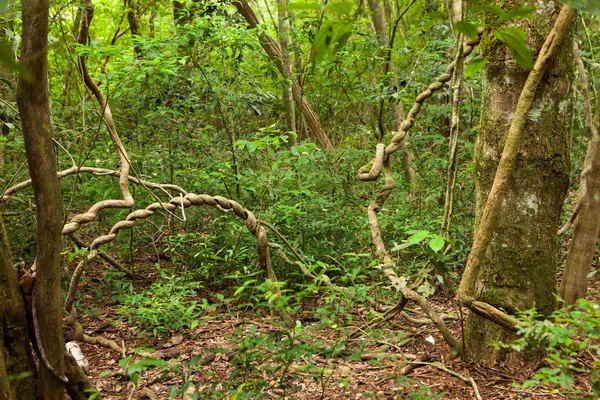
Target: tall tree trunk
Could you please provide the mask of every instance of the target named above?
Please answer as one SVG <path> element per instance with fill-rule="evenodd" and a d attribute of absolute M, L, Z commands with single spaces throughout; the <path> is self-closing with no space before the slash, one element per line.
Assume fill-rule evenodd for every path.
<path fill-rule="evenodd" d="M 36 256 L 37 280 L 33 302 L 37 312 L 39 339 L 38 347 L 45 355 L 46 360 L 40 361 L 38 391 L 43 399 L 64 399 L 64 384 L 57 376 L 64 376 L 64 353 L 63 342 L 61 288 L 60 283 L 62 240 L 62 199 L 56 171 L 56 163 L 51 135 L 50 112 L 48 89 L 48 66 L 47 59 L 49 0 L 23 0 L 22 5 L 23 32 L 22 55 L 23 65 L 32 72 L 33 80 L 30 82 L 20 79 L 17 92 L 17 101 L 21 115 L 22 127 L 30 175 L 34 192 L 37 211 Z"/>
<path fill-rule="evenodd" d="M 563 40 L 575 13 L 564 5 L 566 11 L 557 26 L 560 33 L 544 49 L 544 57 L 539 57 L 534 68 L 529 74 L 516 63 L 503 43 L 490 36 L 482 42 L 482 56 L 488 60 L 484 73 L 483 106 L 474 159 L 477 203 L 477 217 L 475 225 L 475 240 L 457 297 L 462 301 L 469 301 L 469 296 L 510 313 L 534 307 L 542 313 L 550 313 L 555 306 L 557 251 L 556 232 L 569 179 L 569 163 L 567 121 L 569 77 L 572 61 L 571 40 Z M 507 356 L 493 349 L 493 341 L 510 339 L 509 333 L 491 321 L 472 312 L 467 321 L 465 340 L 467 355 L 476 360 L 490 360 Z M 531 20 L 521 20 L 518 25 L 526 31 L 534 57 L 540 50 L 553 26 L 559 6 L 559 2 L 550 2 L 535 12 Z M 522 7 L 526 1 L 515 2 L 514 7 Z M 496 1 L 495 5 L 502 6 L 504 1 Z M 555 56 L 550 55 L 557 48 Z"/>
<path fill-rule="evenodd" d="M 323 129 L 319 118 L 303 95 L 300 85 L 295 78 L 292 81 L 292 92 L 294 97 L 300 104 L 300 110 L 305 119 L 308 126 L 321 146 L 326 149 L 333 149 L 333 145 Z M 282 75 L 284 74 L 282 60 L 283 56 L 273 39 L 265 33 L 259 33 L 259 39 L 262 46 L 266 53 L 270 56 Z M 259 25 L 259 21 L 256 15 L 246 0 L 234 0 L 233 4 L 246 21 L 251 29 L 255 29 Z"/>
<path fill-rule="evenodd" d="M 578 54 L 575 58 L 577 62 L 585 100 L 586 128 L 592 133 L 580 180 L 580 197 L 581 207 L 574 225 L 574 230 L 565 268 L 560 287 L 559 295 L 564 301 L 563 305 L 567 306 L 575 303 L 577 299 L 585 297 L 587 291 L 588 275 L 590 271 L 600 230 L 600 97 L 596 106 L 594 120 L 591 121 L 591 110 L 586 72 Z M 579 53 L 575 45 L 574 52 Z"/>
<path fill-rule="evenodd" d="M 373 25 L 375 29 L 377 35 L 377 39 L 380 47 L 384 47 L 388 45 L 387 25 L 385 15 L 382 9 L 381 4 L 381 0 L 368 0 L 368 5 L 371 12 Z"/>
<path fill-rule="evenodd" d="M 286 130 L 289 132 L 296 132 L 296 126 L 294 100 L 292 89 L 292 83 L 295 79 L 292 66 L 292 58 L 290 52 L 290 30 L 287 16 L 288 14 L 285 8 L 287 4 L 287 0 L 278 0 L 278 12 L 279 34 L 279 39 L 282 55 L 282 94 L 285 112 Z M 296 144 L 296 137 L 294 134 L 291 138 L 291 144 Z"/>

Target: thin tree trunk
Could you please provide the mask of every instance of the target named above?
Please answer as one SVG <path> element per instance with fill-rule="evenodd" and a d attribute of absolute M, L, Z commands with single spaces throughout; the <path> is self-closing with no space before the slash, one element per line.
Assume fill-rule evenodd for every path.
<path fill-rule="evenodd" d="M 21 116 L 24 141 L 37 211 L 36 257 L 37 275 L 35 290 L 36 295 L 32 302 L 37 311 L 40 357 L 38 392 L 43 399 L 64 399 L 65 384 L 58 377 L 64 377 L 64 351 L 63 344 L 61 287 L 60 283 L 62 240 L 62 199 L 57 174 L 51 134 L 50 111 L 48 88 L 48 66 L 47 61 L 49 4 L 49 0 L 23 0 L 22 5 L 23 30 L 22 57 L 24 66 L 32 72 L 33 79 L 30 83 L 20 78 L 17 93 L 17 101 Z"/>
<path fill-rule="evenodd" d="M 377 39 L 379 44 L 382 48 L 388 45 L 387 30 L 387 25 L 385 16 L 381 6 L 381 0 L 368 0 L 368 5 L 371 12 L 372 20 L 375 31 L 377 35 Z"/>
<path fill-rule="evenodd" d="M 600 230 L 600 99 L 596 107 L 594 120 L 592 122 L 587 76 L 580 57 L 576 43 L 574 43 L 574 57 L 578 67 L 582 88 L 584 94 L 586 126 L 587 130 L 590 131 L 591 137 L 580 180 L 580 196 L 581 207 L 574 225 L 574 231 L 568 255 L 564 274 L 560 285 L 559 296 L 564 301 L 563 306 L 573 305 L 577 299 L 585 297 L 587 291 L 588 275 L 590 271 Z"/>
<path fill-rule="evenodd" d="M 295 78 L 292 82 L 292 92 L 294 97 L 300 104 L 300 110 L 305 119 L 307 124 L 321 146 L 326 149 L 333 149 L 333 145 L 323 129 L 319 118 L 303 95 L 299 84 Z M 282 75 L 284 75 L 282 59 L 283 57 L 278 47 L 271 37 L 264 33 L 259 33 L 259 39 L 262 46 L 266 53 L 270 56 Z M 255 29 L 259 25 L 259 21 L 254 12 L 246 0 L 234 0 L 233 4 L 246 21 L 251 29 Z"/>
<path fill-rule="evenodd" d="M 287 132 L 296 132 L 295 110 L 294 103 L 294 99 L 292 91 L 292 83 L 295 78 L 293 74 L 292 61 L 290 50 L 290 33 L 287 12 L 285 8 L 287 4 L 287 0 L 278 0 L 278 12 L 279 34 L 279 39 L 282 55 L 282 92 L 285 114 L 286 128 Z M 296 135 L 292 135 L 291 140 L 292 145 L 296 143 Z"/>

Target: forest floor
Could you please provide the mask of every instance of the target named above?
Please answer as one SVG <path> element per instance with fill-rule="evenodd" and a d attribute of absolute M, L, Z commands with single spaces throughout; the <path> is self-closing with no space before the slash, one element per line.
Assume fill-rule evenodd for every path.
<path fill-rule="evenodd" d="M 520 388 L 513 384 L 527 381 L 544 363 L 542 359 L 510 366 L 503 364 L 481 365 L 459 360 L 447 361 L 449 348 L 433 325 L 421 324 L 424 317 L 417 305 L 409 304 L 407 311 L 412 321 L 399 314 L 380 330 L 378 337 L 365 336 L 347 344 L 363 351 L 352 356 L 327 357 L 322 354 L 312 354 L 312 364 L 318 366 L 317 372 L 306 369 L 301 356 L 282 370 L 268 368 L 279 362 L 272 349 L 286 349 L 285 338 L 280 327 L 271 324 L 271 318 L 248 310 L 235 312 L 217 309 L 207 313 L 194 329 L 159 338 L 143 333 L 121 320 L 108 295 L 101 296 L 104 266 L 92 262 L 87 272 L 85 294 L 80 299 L 80 309 L 94 309 L 95 313 L 81 314 L 80 318 L 86 334 L 103 336 L 128 349 L 126 355 L 97 345 L 81 344 L 82 351 L 89 362 L 88 374 L 105 399 L 170 399 L 172 387 L 179 387 L 178 399 L 209 398 L 258 398 L 245 395 L 244 387 L 255 388 L 258 382 L 266 386 L 260 391 L 264 398 L 325 399 L 426 399 L 439 397 L 446 399 L 477 399 L 472 384 L 441 369 L 446 369 L 467 379 L 472 378 L 482 399 L 531 399 L 568 398 L 551 387 L 543 386 Z M 315 318 L 300 321 L 315 343 L 330 345 L 338 344 L 343 335 L 339 330 L 325 329 Z M 434 295 L 429 302 L 439 312 L 451 316 L 447 323 L 455 338 L 461 338 L 461 324 L 455 313 L 455 305 L 440 295 Z M 132 363 L 139 362 L 144 356 L 165 360 L 163 365 L 154 368 L 140 364 L 140 377 L 136 388 L 119 361 L 126 357 L 133 357 Z M 188 389 L 188 395 L 182 395 L 181 383 L 186 375 L 201 392 L 192 398 L 193 389 Z M 576 387 L 589 392 L 589 376 L 581 375 L 576 378 Z M 138 271 L 139 276 L 145 276 L 144 287 L 158 275 L 155 271 Z M 592 302 L 600 299 L 599 282 L 591 282 Z M 152 348 L 156 353 L 134 354 L 133 349 Z M 438 366 L 409 364 L 422 359 Z M 241 388 L 238 396 L 234 396 L 231 387 Z M 192 359 L 196 364 L 192 369 L 187 365 Z M 198 293 L 199 301 L 208 293 Z M 245 339 L 248 346 L 239 347 Z M 248 340 L 254 337 L 262 337 L 257 341 Z M 245 363 L 245 370 L 239 367 Z"/>

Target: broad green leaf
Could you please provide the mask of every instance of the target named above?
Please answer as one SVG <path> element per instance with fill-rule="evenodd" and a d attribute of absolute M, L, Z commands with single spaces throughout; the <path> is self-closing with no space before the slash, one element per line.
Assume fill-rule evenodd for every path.
<path fill-rule="evenodd" d="M 476 40 L 478 36 L 477 29 L 477 27 L 469 22 L 465 21 L 460 21 L 455 24 L 456 29 L 472 40 Z"/>
<path fill-rule="evenodd" d="M 526 40 L 526 35 L 522 30 L 514 27 L 503 27 L 493 31 L 494 36 L 505 43 L 509 48 L 513 57 L 522 67 L 531 70 L 533 67 L 533 61 L 531 51 L 525 40 Z"/>
<path fill-rule="evenodd" d="M 333 55 L 337 54 L 346 43 L 352 33 L 352 24 L 348 23 L 342 23 L 338 28 L 338 29 L 333 49 Z"/>
<path fill-rule="evenodd" d="M 429 236 L 429 231 L 425 230 L 420 230 L 422 231 L 418 231 L 412 235 L 407 239 L 408 242 L 413 243 L 418 243 L 425 239 Z"/>
<path fill-rule="evenodd" d="M 335 22 L 326 24 L 316 33 L 313 43 L 313 52 L 316 64 L 320 62 L 326 54 L 335 55 L 346 42 L 352 32 L 352 24 L 344 22 Z"/>
<path fill-rule="evenodd" d="M 508 15 L 507 19 L 526 18 L 528 18 L 532 17 L 532 14 L 537 8 L 533 6 L 523 6 L 525 7 L 517 8 L 511 10 L 507 13 Z M 502 20 L 501 18 L 500 23 Z"/>
<path fill-rule="evenodd" d="M 429 247 L 436 253 L 440 251 L 444 246 L 445 241 L 444 238 L 440 237 L 441 236 L 436 236 L 429 241 Z"/>
<path fill-rule="evenodd" d="M 249 153 L 252 153 L 256 151 L 257 147 L 257 146 L 256 142 L 247 142 L 246 147 Z"/>
<path fill-rule="evenodd" d="M 583 12 L 589 13 L 600 17 L 600 1 L 596 0 L 561 0 L 561 2 L 577 9 Z"/>
<path fill-rule="evenodd" d="M 0 66 L 4 67 L 9 71 L 17 72 L 21 78 L 31 82 L 33 78 L 30 71 L 19 63 L 14 60 L 11 47 L 9 43 L 4 39 L 0 39 Z"/>
<path fill-rule="evenodd" d="M 486 5 L 475 6 L 471 9 L 476 10 L 478 10 L 487 11 L 497 15 L 499 19 L 503 19 L 504 20 L 508 18 L 508 13 L 500 8 L 500 7 L 495 6 L 486 4 Z"/>
<path fill-rule="evenodd" d="M 467 78 L 471 78 L 475 77 L 480 70 L 484 67 L 487 61 L 487 60 L 481 57 L 476 57 L 472 59 L 471 59 L 467 65 L 465 71 L 465 75 Z"/>
<path fill-rule="evenodd" d="M 338 3 L 329 3 L 325 8 L 325 9 L 341 15 L 350 16 L 352 15 L 355 8 L 356 8 L 356 4 L 353 2 L 340 2 Z"/>

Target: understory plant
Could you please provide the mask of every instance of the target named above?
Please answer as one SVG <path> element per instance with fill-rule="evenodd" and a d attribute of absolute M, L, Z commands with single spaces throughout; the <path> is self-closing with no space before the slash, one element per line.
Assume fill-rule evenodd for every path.
<path fill-rule="evenodd" d="M 500 344 L 500 346 L 520 351 L 535 349 L 544 350 L 546 366 L 540 368 L 532 378 L 524 382 L 521 386 L 525 388 L 535 386 L 541 383 L 556 387 L 559 391 L 577 399 L 600 399 L 600 305 L 588 301 L 580 298 L 575 306 L 558 309 L 549 316 L 544 316 L 533 310 L 524 311 L 519 318 L 520 322 L 517 333 L 520 337 L 515 341 L 509 344 Z M 575 379 L 589 379 L 590 392 L 586 393 L 580 389 L 574 387 Z"/>

